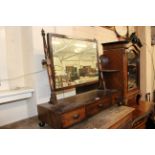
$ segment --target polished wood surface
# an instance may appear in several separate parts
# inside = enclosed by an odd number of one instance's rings
[[[78,124],[71,127],[72,128],[84,129],[86,128],[91,129],[95,128],[100,129],[140,129],[145,129],[147,120],[151,113],[154,109],[154,103],[150,102],[142,101],[140,101],[140,104],[136,106],[132,107],[124,106],[113,106],[101,112]]]
[[[89,117],[113,105],[114,104],[116,104],[117,96],[117,91],[115,90],[108,91],[100,90],[94,90],[88,92],[77,95],[63,99],[59,100],[57,105],[53,105],[48,103],[38,105],[38,117],[40,121],[48,124],[53,128],[64,128],[68,127]]]
[[[146,127],[147,117],[145,117],[135,122],[132,126],[133,129],[145,129]]]
[[[108,103],[111,103],[111,98],[104,98],[104,99],[96,101],[95,103],[92,103],[87,106],[86,109],[87,116],[92,116],[99,112],[100,111],[101,111],[111,106],[112,105]]]
[[[104,46],[104,50],[117,49],[118,49],[122,48],[127,49],[134,46],[135,50],[136,49],[139,53],[140,51],[139,47],[135,44],[131,43],[133,42],[125,41],[126,40],[122,41],[118,41],[105,43],[101,44]]]
[[[129,114],[125,116],[113,125],[109,128],[112,129],[131,129],[132,127],[132,121],[133,117],[132,119],[133,115],[134,114],[130,113]]]
[[[47,123],[50,127],[55,128],[68,128],[72,126],[77,123],[82,124],[81,128],[132,128],[145,128],[147,120],[152,108],[152,103],[143,102],[137,103],[137,97],[140,93],[139,86],[139,74],[140,70],[138,65],[138,87],[128,91],[128,72],[127,65],[128,67],[127,53],[129,49],[135,51],[139,55],[140,51],[137,46],[125,41],[116,42],[103,44],[104,56],[108,58],[108,63],[102,66],[102,68],[99,67],[99,71],[101,75],[104,75],[104,78],[99,77],[101,84],[105,80],[106,90],[94,90],[63,99],[59,100],[54,99],[55,95],[53,83],[52,79],[54,79],[53,68],[52,61],[48,64],[47,60],[47,65],[50,65],[49,73],[49,79],[52,86],[51,93],[53,93],[53,100],[51,95],[51,104],[47,103],[38,105],[38,116],[39,120],[43,123]],[[94,82],[75,86],[80,87],[79,92],[80,94],[84,89],[84,91],[91,88],[84,88],[90,84],[90,86],[98,83],[98,81]],[[107,111],[111,109],[121,98],[122,102],[130,107],[125,107],[123,106],[114,108],[113,113]],[[52,51],[47,51],[47,46],[44,41],[44,47],[45,53],[50,52]],[[109,123],[105,121],[105,118],[108,118]],[[126,108],[130,111],[124,111]],[[48,58],[52,58],[51,54]],[[119,115],[117,112],[119,108]],[[115,119],[117,115],[117,120]],[[135,111],[133,110],[135,107]]]
[[[138,80],[138,85],[136,88],[129,90],[128,89],[128,64],[127,53],[132,50],[139,56],[140,55],[140,51],[138,47],[135,45],[129,42],[125,41],[120,41],[118,42],[106,43],[102,44],[103,48],[103,55],[108,58],[107,59],[108,62],[104,65],[103,63],[102,68],[105,82],[108,89],[117,89],[121,91],[122,101],[123,99],[124,104],[128,105],[128,103],[135,103],[136,99],[138,102],[137,97],[140,93],[140,83],[139,85],[140,78],[139,74],[140,72],[140,68],[138,64],[138,71],[137,73],[138,77],[137,82]],[[104,72],[104,70],[107,71],[107,70],[110,72]],[[114,71],[116,72],[111,72]]]
[[[62,127],[65,128],[70,126],[83,120],[86,118],[85,113],[86,115],[85,110],[85,109],[86,108],[82,107],[81,108],[73,110],[73,111],[66,113],[62,115]]]
[[[76,129],[92,129],[96,128],[100,129],[101,127],[104,128],[117,128],[115,127],[123,129],[130,128],[129,126],[131,126],[130,120],[131,120],[129,115],[133,114],[134,112],[134,111],[132,112],[130,111],[131,109],[125,106],[125,109],[124,106],[117,106],[115,107],[111,107],[91,117],[90,117],[86,120],[84,120],[75,125],[74,125],[69,128]],[[32,118],[28,118],[30,119],[23,120],[0,127],[2,129],[37,129],[41,128],[38,125],[38,118],[36,117]],[[150,103],[142,101],[139,107],[140,107],[139,109],[143,111],[146,115],[144,116],[148,116],[153,109],[154,109],[152,104],[151,107],[153,108],[152,110],[148,107],[150,107]],[[144,129],[146,125],[145,124],[147,123],[142,123],[144,119],[140,119],[134,123],[135,125],[131,128],[136,129]],[[51,127],[47,125],[42,129],[51,129]],[[154,126],[150,128],[155,130],[155,126]],[[135,117],[132,116],[134,122]],[[138,118],[140,115],[135,116]],[[143,117],[145,119],[149,117]],[[120,124],[121,125],[116,125],[118,124]],[[106,120],[108,121],[103,121]],[[143,108],[144,106],[144,110]]]
[[[47,69],[48,76],[51,93],[50,102],[52,104],[57,104],[56,94],[54,90],[54,79],[52,78],[54,75],[54,74],[51,69],[52,67],[52,62],[51,55],[49,51],[49,46],[47,44],[45,34],[45,30],[44,32],[43,28],[41,32],[43,40],[43,45],[45,57],[45,60],[42,60],[42,65],[45,65]]]
[[[97,114],[75,125],[70,128],[77,129],[95,129],[93,128],[100,129],[131,129],[132,127],[132,114],[134,110],[134,108],[125,106],[120,106],[114,105],[114,106],[107,108],[109,109],[104,110]]]

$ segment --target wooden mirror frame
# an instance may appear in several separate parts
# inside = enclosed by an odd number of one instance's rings
[[[51,98],[50,102],[52,102],[54,99],[54,103],[56,99],[56,93],[54,92],[61,91],[74,88],[76,89],[78,87],[84,87],[90,85],[97,84],[98,86],[99,81],[99,70],[98,72],[98,80],[89,82],[82,83],[73,85],[60,88],[56,88],[55,77],[54,67],[53,56],[53,48],[51,44],[52,43],[51,41],[52,37],[58,37],[63,38],[76,40],[87,41],[92,42],[96,44],[96,59],[98,71],[99,69],[99,62],[98,57],[99,59],[98,48],[98,44],[96,39],[88,39],[74,38],[64,35],[52,33],[47,33],[47,39],[45,38],[45,34],[44,30],[42,30],[43,44],[44,46],[45,60],[42,61],[42,65],[46,66],[48,74],[49,81],[50,85],[51,93]]]

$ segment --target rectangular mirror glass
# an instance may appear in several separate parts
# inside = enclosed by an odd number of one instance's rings
[[[127,53],[128,63],[128,90],[130,90],[134,89],[138,87],[138,80],[139,82],[138,78],[139,80],[138,75],[138,70],[139,66],[138,68],[139,62],[139,56],[135,51],[131,50]]]
[[[73,87],[77,85],[80,85],[91,82],[97,82],[98,80],[98,71],[97,50],[97,44],[95,40],[91,40],[75,39],[60,35],[48,34],[48,40],[50,52],[51,57],[54,68],[53,67],[54,76],[54,80],[55,89],[65,88],[69,88]]]

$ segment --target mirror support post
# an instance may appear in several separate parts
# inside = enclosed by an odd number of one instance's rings
[[[47,69],[49,80],[50,85],[51,95],[49,103],[52,104],[57,104],[57,99],[56,94],[54,90],[53,80],[51,68],[51,63],[49,54],[47,45],[45,36],[45,32],[42,28],[41,32],[43,39],[43,43],[45,58],[46,59],[42,61],[42,65],[45,65]]]

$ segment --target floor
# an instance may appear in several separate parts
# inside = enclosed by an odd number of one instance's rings
[[[39,121],[37,117],[33,117],[28,119],[23,120],[10,124],[0,127],[0,129],[41,129],[38,124]],[[50,127],[46,125],[44,128],[45,129],[49,129]]]

